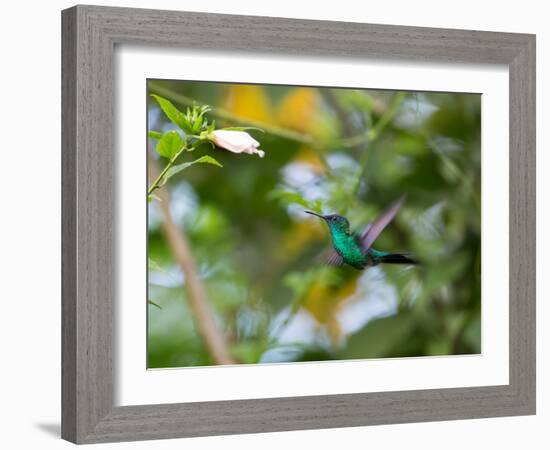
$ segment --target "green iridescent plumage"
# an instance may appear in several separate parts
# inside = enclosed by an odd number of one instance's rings
[[[309,211],[305,212],[315,215],[324,219],[329,228],[331,236],[333,250],[327,259],[329,263],[335,265],[347,264],[359,270],[382,263],[401,264],[417,264],[417,262],[404,254],[379,251],[371,247],[373,242],[387,225],[393,218],[401,206],[403,199],[395,203],[360,234],[351,231],[349,221],[344,217],[336,214],[326,215],[319,214]]]

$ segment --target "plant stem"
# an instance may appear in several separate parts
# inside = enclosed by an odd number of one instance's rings
[[[156,189],[160,188],[160,183],[166,173],[173,165],[176,159],[180,154],[182,150],[176,154],[169,162],[160,173],[154,181],[148,190],[148,195],[151,195],[155,190]]]
[[[156,178],[148,190],[147,195],[151,195],[155,190],[160,188],[162,185],[160,184],[165,175],[168,171],[174,164],[178,158],[183,152],[188,151],[192,151],[196,149],[200,145],[201,141],[197,141],[188,148],[186,142],[182,147],[169,161],[167,164]]]
[[[157,185],[163,228],[166,235],[168,246],[185,277],[185,286],[187,290],[190,305],[198,332],[203,339],[210,355],[216,364],[222,365],[235,363],[229,352],[225,339],[217,324],[206,293],[206,289],[198,274],[190,246],[184,231],[177,226],[172,217],[169,206],[169,194],[166,188]],[[152,177],[158,173],[157,164],[151,156],[149,166]],[[160,175],[155,178],[159,179]]]

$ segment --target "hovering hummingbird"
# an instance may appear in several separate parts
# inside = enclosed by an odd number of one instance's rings
[[[403,197],[388,208],[383,214],[376,219],[373,223],[368,225],[361,233],[356,233],[351,231],[349,222],[347,218],[336,214],[323,215],[310,211],[305,211],[306,213],[314,215],[324,219],[328,226],[331,235],[332,243],[327,262],[332,265],[340,265],[347,264],[359,270],[382,263],[399,264],[417,264],[417,261],[402,253],[392,253],[375,250],[371,246],[379,235],[394,217],[400,208],[403,202]]]

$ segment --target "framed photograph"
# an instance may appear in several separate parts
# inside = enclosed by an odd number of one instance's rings
[[[87,6],[76,6],[62,12],[63,143],[62,437],[77,444],[535,414],[535,39],[534,35]]]

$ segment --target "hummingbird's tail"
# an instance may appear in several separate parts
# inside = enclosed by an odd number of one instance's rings
[[[399,253],[390,253],[380,257],[380,263],[399,264],[406,264],[415,265],[419,264],[419,262],[409,257],[408,255]]]

